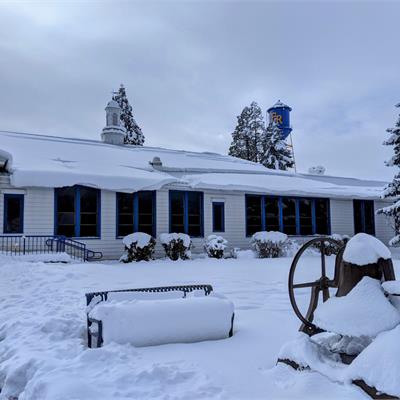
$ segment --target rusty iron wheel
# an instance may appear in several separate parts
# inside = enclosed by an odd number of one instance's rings
[[[312,323],[313,318],[313,314],[318,304],[319,297],[319,293],[322,292],[323,303],[324,302],[329,299],[329,288],[337,288],[338,282],[338,275],[340,264],[344,250],[344,246],[338,241],[329,237],[318,237],[307,242],[301,247],[295,256],[291,265],[289,274],[288,285],[290,302],[295,313],[302,323],[300,330],[311,336],[322,331]],[[315,281],[311,282],[298,283],[294,283],[294,275],[299,261],[304,252],[311,247],[316,247],[317,244],[321,254],[321,277]],[[326,275],[326,262],[325,258],[326,254],[326,244],[327,242],[332,245],[338,247],[338,254],[336,257],[334,279],[329,279]],[[295,289],[307,288],[311,288],[311,296],[308,309],[306,315],[304,316],[298,307],[295,296]]]

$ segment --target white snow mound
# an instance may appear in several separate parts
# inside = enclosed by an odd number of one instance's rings
[[[190,236],[186,234],[182,233],[164,233],[160,235],[160,240],[162,244],[169,244],[171,241],[181,239],[183,242],[185,247],[189,247],[191,242]]]
[[[112,301],[102,302],[95,306],[89,315],[94,318],[103,321],[103,338],[105,344],[113,342],[122,344],[129,343],[138,347],[164,344],[169,343],[186,343],[227,338],[231,327],[231,320],[234,308],[233,303],[226,299],[211,295],[206,297],[198,297],[194,296],[182,299],[152,300],[118,302]]]
[[[389,294],[398,295],[400,295],[400,280],[394,280],[392,281],[387,281],[382,283],[382,286],[385,292]]]
[[[262,232],[258,232],[253,235],[252,240],[265,243],[272,242],[272,243],[281,244],[285,242],[287,240],[288,236],[285,234],[281,232],[275,231],[260,231]]]
[[[136,247],[139,248],[143,248],[147,246],[150,242],[152,237],[148,234],[141,232],[135,232],[124,237],[122,241],[123,243],[126,247],[130,247],[133,243],[136,243]]]
[[[340,297],[333,297],[318,306],[314,314],[314,323],[319,327],[325,330],[339,334],[356,337],[363,336],[374,337],[381,332],[392,329],[400,323],[400,314],[385,296],[379,281],[365,276],[346,296]]]
[[[391,259],[391,253],[389,249],[379,240],[373,236],[363,233],[357,233],[354,237],[350,239],[346,246],[343,256],[343,260],[349,263],[355,264],[360,266],[375,263],[381,258],[386,259]]]
[[[348,372],[348,376],[351,380],[362,379],[370,386],[374,387],[379,391],[394,396],[400,396],[400,340],[400,326],[388,332],[383,332],[357,357],[349,367]]]

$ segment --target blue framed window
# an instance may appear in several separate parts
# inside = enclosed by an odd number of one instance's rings
[[[194,191],[169,191],[170,232],[185,233],[192,237],[203,237],[203,193]]]
[[[375,235],[375,221],[374,200],[353,200],[354,225],[355,234],[362,232],[368,234]]]
[[[83,186],[75,186],[71,187],[55,188],[55,234],[70,237],[100,237],[100,190]]]
[[[280,231],[290,235],[311,235],[318,234],[325,235],[330,234],[330,230],[329,199],[302,198],[292,197],[253,195],[246,195],[246,235],[250,236],[259,231]]]
[[[212,205],[212,214],[213,228],[213,232],[224,232],[225,230],[225,206],[224,202],[213,202]]]
[[[130,193],[116,193],[117,214],[117,237],[122,237],[134,232],[143,232],[156,237],[156,193],[153,191],[140,191],[142,192]]]
[[[4,194],[4,205],[3,228],[3,232],[9,234],[16,234],[23,233],[24,207],[24,195],[20,194]]]

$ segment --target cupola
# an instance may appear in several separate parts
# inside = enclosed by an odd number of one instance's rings
[[[109,144],[120,145],[124,145],[125,132],[125,128],[121,124],[120,116],[122,111],[119,105],[115,100],[110,100],[105,108],[106,114],[106,126],[103,128],[101,136],[102,141]]]

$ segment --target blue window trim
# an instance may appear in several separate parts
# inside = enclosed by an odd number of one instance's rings
[[[73,238],[83,238],[86,240],[97,239],[101,239],[101,190],[99,189],[84,186],[80,185],[75,185],[71,187],[74,189],[75,220],[75,233]],[[97,195],[97,215],[96,236],[80,236],[80,188],[88,188],[96,191]],[[57,235],[57,223],[58,201],[58,197],[57,195],[59,190],[67,187],[62,187],[60,188],[55,188],[54,191],[54,234]]]
[[[141,191],[132,193],[133,197],[133,233],[139,231],[139,193],[151,192],[152,196],[152,235],[155,239],[157,234],[156,219],[156,203],[157,199],[156,195],[156,191]],[[120,195],[126,194],[128,193],[116,192],[115,198],[116,204],[116,238],[119,239],[123,238],[123,236],[119,234],[119,204],[118,200]]]
[[[223,202],[212,202],[212,222],[213,232],[225,232],[225,203]],[[215,229],[215,217],[214,206],[217,206],[222,207],[221,213],[222,217],[222,229],[220,230]]]
[[[24,232],[24,195],[22,194],[4,194],[4,198],[3,223],[3,233],[6,234],[20,234]],[[17,199],[21,202],[20,211],[20,230],[17,231],[19,232],[9,232],[6,228],[7,224],[8,204],[8,200],[15,198],[13,199]]]
[[[252,194],[245,194],[245,216],[246,236],[248,237],[253,236],[248,233],[247,220],[247,202],[249,197],[256,197],[260,198],[261,206],[261,230],[264,231],[267,229],[265,219],[265,203],[266,199],[278,199],[279,215],[279,231],[283,233],[283,210],[282,203],[284,199],[295,199],[296,230],[296,234],[290,236],[311,236],[316,234],[316,211],[315,204],[316,200],[323,200],[327,202],[327,213],[328,233],[326,234],[331,234],[331,226],[330,203],[330,198],[315,198],[305,197],[283,196],[266,195]],[[312,234],[310,235],[301,235],[300,230],[300,214],[299,201],[301,200],[311,200]]]
[[[189,227],[188,218],[188,193],[198,193],[200,196],[200,214],[201,212],[200,219],[200,236],[195,236],[191,235],[191,237],[204,237],[204,196],[203,192],[199,191],[188,191],[174,190],[170,190],[169,193],[169,232],[172,233],[172,212],[171,207],[172,195],[175,193],[182,193],[184,197],[184,233],[188,234],[188,225]]]
[[[361,227],[362,231],[360,232],[366,232],[366,224],[365,203],[367,202],[371,202],[372,204],[373,210],[375,210],[375,205],[374,200],[368,200],[354,199],[353,202],[353,215],[354,233],[360,233],[356,231],[355,209],[357,200],[360,204],[361,222]],[[372,223],[373,229],[373,235],[377,234],[376,233],[375,220],[375,213],[374,211]]]

